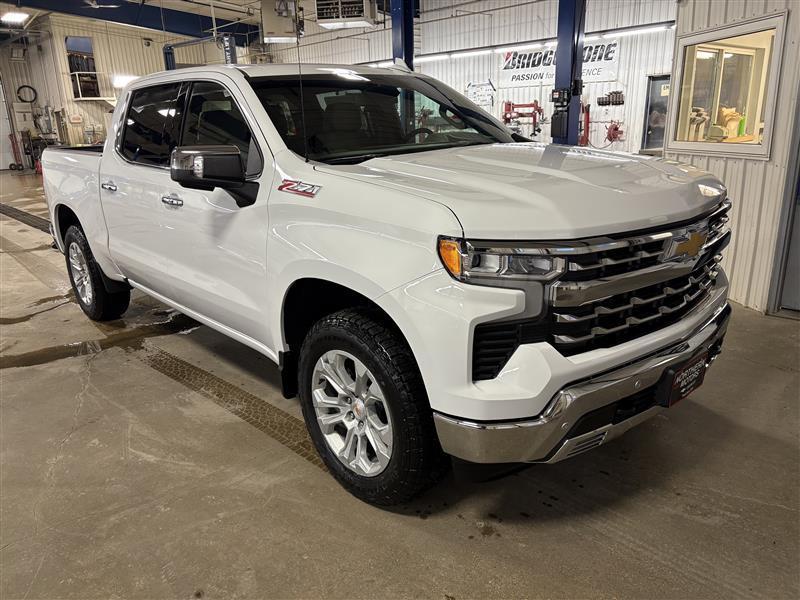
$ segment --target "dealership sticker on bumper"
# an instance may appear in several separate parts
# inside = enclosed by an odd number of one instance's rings
[[[707,353],[703,353],[689,361],[681,368],[675,372],[671,379],[667,379],[669,386],[667,400],[667,405],[671,406],[684,399],[702,384],[706,371]]]

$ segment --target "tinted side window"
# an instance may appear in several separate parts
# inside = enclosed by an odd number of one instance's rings
[[[170,152],[176,144],[170,133],[171,124],[176,112],[176,100],[180,87],[180,83],[148,87],[133,92],[126,120],[125,129],[121,145],[121,153],[129,160],[143,164],[165,166],[169,164]]]
[[[181,146],[206,145],[233,145],[239,148],[248,174],[257,173],[260,169],[260,158],[256,149],[252,147],[253,141],[249,128],[234,99],[228,91],[218,84],[209,82],[195,82],[192,87],[183,123]]]

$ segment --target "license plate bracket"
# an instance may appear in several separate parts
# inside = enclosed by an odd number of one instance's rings
[[[679,366],[666,370],[659,391],[659,404],[666,407],[670,407],[684,399],[703,384],[707,368],[708,353],[704,352],[696,355]]]

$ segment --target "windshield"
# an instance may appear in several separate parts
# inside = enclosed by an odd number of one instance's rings
[[[460,94],[436,80],[421,76],[381,74],[359,74],[346,69],[331,69],[332,75],[304,75],[302,90],[308,159],[335,164],[351,164],[382,156],[470,145],[513,142],[511,133],[499,122]],[[306,153],[298,76],[262,78],[251,80],[254,90],[289,149],[302,156]]]

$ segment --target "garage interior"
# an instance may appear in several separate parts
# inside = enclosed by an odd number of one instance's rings
[[[530,597],[703,598],[797,598],[800,594],[800,164],[800,6],[793,0],[301,0],[20,0],[0,7],[0,598],[269,598],[416,597],[449,599]],[[308,436],[298,401],[282,396],[279,367],[265,357],[136,290],[124,318],[99,324],[84,317],[51,232],[39,158],[47,146],[101,145],[111,129],[111,113],[124,86],[142,75],[196,65],[297,63],[388,67],[399,62],[446,83],[524,137],[543,142],[661,157],[711,172],[729,188],[733,237],[722,264],[729,276],[733,314],[722,354],[692,397],[604,446],[554,465],[480,466],[457,461],[444,481],[412,503],[381,510],[352,497],[331,478]],[[583,91],[560,109],[550,93],[570,86],[569,70],[558,68],[577,37],[583,49]],[[297,10],[302,10],[303,35],[297,35]]]

